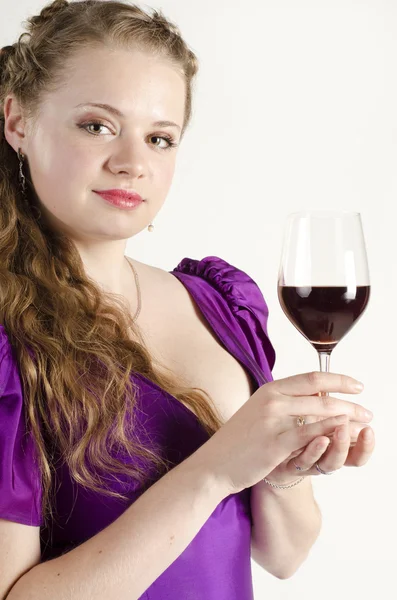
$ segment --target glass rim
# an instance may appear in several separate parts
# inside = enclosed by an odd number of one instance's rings
[[[288,213],[288,218],[293,217],[321,217],[330,216],[337,217],[350,216],[361,217],[361,213],[356,211],[338,210],[318,210],[314,209],[312,210],[305,210],[292,213]]]

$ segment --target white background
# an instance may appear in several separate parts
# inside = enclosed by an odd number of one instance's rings
[[[292,579],[279,581],[253,563],[255,598],[325,600],[356,598],[370,600],[383,589],[395,589],[397,520],[396,515],[396,482],[397,456],[395,440],[396,405],[395,370],[396,307],[395,242],[396,238],[397,152],[397,2],[393,0],[227,0],[165,0],[140,6],[159,8],[177,24],[201,62],[196,87],[193,121],[180,148],[175,180],[166,202],[154,223],[154,233],[143,232],[128,242],[127,254],[170,271],[184,257],[199,258],[216,254],[251,275],[261,288],[270,309],[269,333],[277,353],[274,379],[319,368],[315,351],[286,318],[277,300],[277,275],[283,228],[287,214],[300,210],[333,208],[360,211],[366,238],[372,290],[370,303],[359,323],[338,346],[331,357],[331,370],[356,377],[366,384],[359,401],[373,411],[377,448],[371,461],[361,469],[346,468],[329,477],[314,477],[315,494],[323,513],[323,529],[306,562]],[[8,16],[0,25],[1,45],[14,42],[26,17],[39,12],[44,3],[37,0],[1,1],[1,13]]]

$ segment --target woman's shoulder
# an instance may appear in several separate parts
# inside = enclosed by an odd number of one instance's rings
[[[183,258],[173,270],[172,273],[192,276],[204,280],[208,283],[225,298],[232,308],[236,310],[241,307],[249,307],[263,314],[268,315],[268,308],[262,292],[254,279],[245,271],[235,265],[220,257],[216,256],[207,256],[201,259],[195,259],[187,257]]]
[[[183,258],[172,271],[177,277],[182,279],[191,289],[197,292],[196,297],[205,305],[210,304],[213,309],[217,302],[216,297],[221,297],[234,317],[234,321],[244,333],[255,357],[266,371],[267,378],[271,377],[270,370],[274,367],[276,356],[275,350],[269,338],[267,325],[269,314],[268,305],[260,288],[252,276],[237,266],[218,256],[207,256],[201,259]],[[224,316],[224,312],[218,310],[219,314]]]
[[[175,275],[179,279],[189,282],[189,287],[199,286],[201,281],[206,283],[205,291],[208,295],[211,288],[224,298],[233,312],[237,312],[241,309],[249,309],[262,320],[268,318],[268,307],[263,294],[255,280],[245,271],[220,257],[211,255],[200,259],[185,257],[170,271],[134,260],[134,265],[143,281],[148,284],[148,289],[156,289],[158,294],[159,287],[163,289],[165,294],[167,285],[171,286],[174,279],[171,275]]]
[[[200,259],[185,257],[170,271],[137,262],[140,273],[147,277],[148,289],[153,291],[153,297],[159,298],[159,288],[166,303],[166,298],[171,298],[171,305],[175,306],[180,289],[175,284],[175,277],[180,280],[191,293],[202,308],[207,308],[213,316],[215,307],[215,313],[225,316],[225,308],[233,316],[232,320],[238,328],[243,330],[250,342],[251,347],[258,360],[264,360],[264,352],[271,369],[275,362],[275,350],[270,341],[267,326],[269,314],[268,305],[260,288],[253,277],[246,271],[225,259],[218,256],[210,255]]]

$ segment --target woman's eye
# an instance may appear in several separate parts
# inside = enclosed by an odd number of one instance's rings
[[[170,137],[166,135],[163,136],[153,135],[149,138],[152,144],[156,147],[163,150],[167,150],[176,147],[178,144]],[[103,123],[98,121],[94,121],[79,125],[78,126],[79,128],[84,130],[91,135],[98,137],[100,137],[100,133],[99,129],[104,127],[110,131],[109,127]],[[97,131],[89,130],[89,128],[97,128]]]
[[[80,125],[79,126],[80,128],[85,130],[93,135],[97,135],[99,133],[97,132],[93,132],[88,130],[88,128],[92,126],[101,128],[99,127],[105,127],[108,129],[109,129],[106,125],[100,122],[92,122]]]
[[[174,144],[172,138],[170,138],[166,136],[165,137],[154,135],[156,136],[151,136],[151,141],[155,140],[159,140],[161,142],[165,143],[165,144],[161,146],[155,142],[154,145],[162,149],[167,149],[175,146],[177,144]]]

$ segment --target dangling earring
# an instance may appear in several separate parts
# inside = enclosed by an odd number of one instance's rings
[[[151,222],[151,224],[149,224],[147,229],[148,229],[149,232],[152,232],[154,230],[154,226]]]
[[[26,180],[23,171],[23,163],[25,156],[20,152],[20,148],[18,148],[18,153],[17,151],[19,162],[19,181],[21,186],[22,194],[25,200],[26,200]]]
[[[17,153],[19,161],[19,176],[18,174],[21,189],[21,193],[24,200],[27,206],[29,207],[33,214],[35,219],[38,220],[41,218],[41,213],[38,207],[33,204],[29,203],[27,196],[26,189],[26,180],[25,176],[23,172],[23,165],[25,157],[20,151],[19,147]]]

